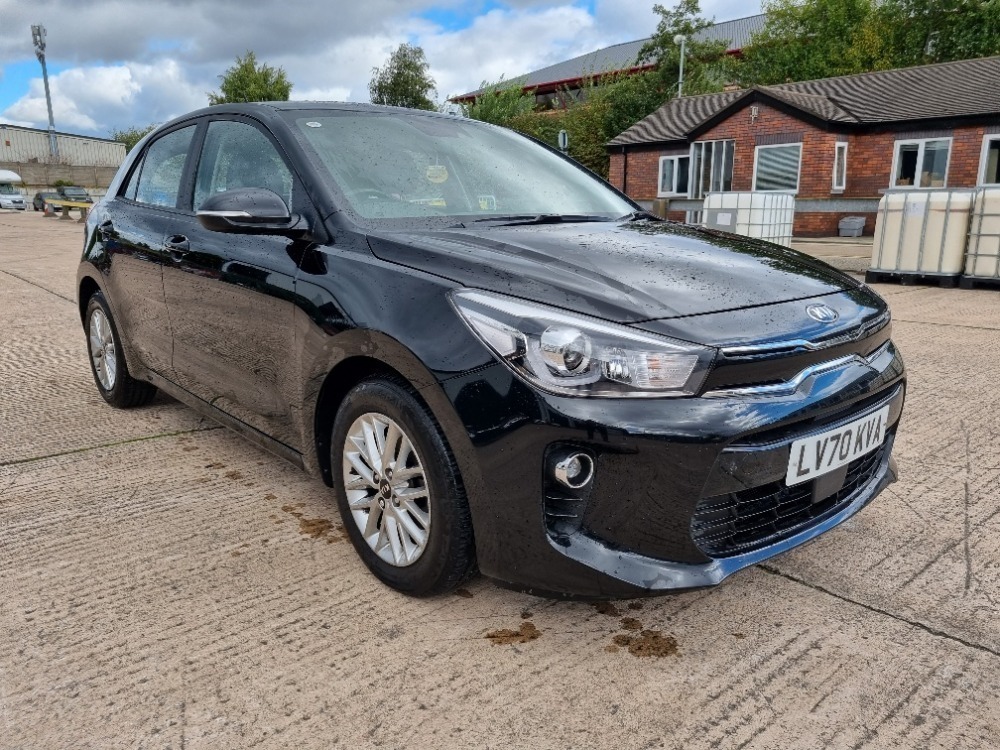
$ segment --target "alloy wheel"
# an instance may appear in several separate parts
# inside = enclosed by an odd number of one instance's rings
[[[344,486],[351,514],[367,544],[380,559],[398,568],[413,564],[425,550],[428,542],[431,520],[431,499],[423,465],[411,440],[396,422],[383,414],[368,412],[357,418],[348,431],[343,450],[343,468]]]
[[[94,309],[90,317],[89,332],[89,342],[90,352],[95,372],[102,387],[107,391],[111,391],[114,387],[117,376],[117,357],[114,339],[109,319],[101,309]]]

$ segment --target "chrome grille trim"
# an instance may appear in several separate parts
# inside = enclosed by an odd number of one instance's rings
[[[859,326],[837,336],[817,342],[803,339],[787,339],[779,341],[745,346],[736,346],[722,347],[721,351],[724,356],[731,359],[749,358],[762,355],[773,355],[780,352],[811,351],[816,351],[862,339],[882,329],[891,322],[891,314],[887,309],[883,314],[866,322]]]
[[[790,379],[780,383],[713,390],[703,394],[703,398],[743,397],[764,398],[795,395],[807,380],[821,374],[858,363],[872,367],[880,371],[886,368],[877,366],[877,361],[887,353],[892,343],[887,341],[867,357],[857,354],[853,354],[809,366]]]

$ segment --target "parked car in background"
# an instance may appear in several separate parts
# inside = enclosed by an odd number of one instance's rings
[[[21,177],[13,171],[0,169],[0,209],[26,210],[26,202],[24,197],[17,186],[22,184]]]
[[[56,188],[58,194],[65,200],[89,203],[93,203],[93,200],[84,188],[77,186],[60,186]]]
[[[36,192],[32,200],[33,211],[42,211],[46,203],[53,200],[63,200],[64,198],[58,192],[52,191]],[[55,205],[52,208],[54,212],[61,212],[63,207]]]
[[[103,200],[90,210],[76,288],[96,389],[112,407],[148,404],[158,388],[319,477],[332,488],[348,535],[363,561],[384,583],[412,595],[428,595],[453,589],[476,570],[516,588],[561,596],[624,597],[713,585],[741,569],[803,544],[856,514],[896,478],[892,449],[904,402],[905,372],[885,302],[866,285],[802,253],[762,241],[660,220],[566,156],[509,130],[453,116],[360,104],[286,102],[213,106],[158,127],[129,153]]]

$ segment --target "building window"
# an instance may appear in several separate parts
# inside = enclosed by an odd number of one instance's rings
[[[689,196],[694,199],[701,199],[709,192],[731,191],[732,187],[735,141],[730,140],[694,142],[691,149]]]
[[[892,187],[942,188],[946,186],[946,178],[952,138],[943,139],[932,139],[897,141],[895,150]]]
[[[678,156],[668,156],[660,157],[659,164],[658,197],[665,197],[682,195],[686,196],[688,192],[689,164],[690,158],[687,154]]]
[[[847,166],[847,152],[848,144],[845,142],[837,142],[835,145],[835,154],[833,170],[832,192],[837,193],[844,192],[846,188]]]
[[[984,139],[982,158],[981,160],[980,185],[1000,185],[1000,135],[988,136]]]
[[[758,146],[755,153],[755,158],[753,190],[797,192],[798,190],[802,144],[787,144],[771,146]]]

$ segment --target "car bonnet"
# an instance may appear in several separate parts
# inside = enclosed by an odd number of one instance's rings
[[[464,286],[494,291],[624,323],[693,316],[774,304],[856,289],[860,283],[807,255],[772,244],[686,225],[640,221],[624,223],[612,222],[448,229],[443,231],[376,232],[369,234],[369,246],[378,258],[440,276]]]

